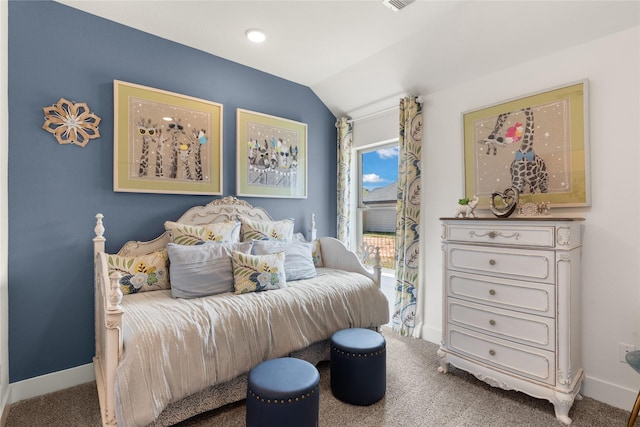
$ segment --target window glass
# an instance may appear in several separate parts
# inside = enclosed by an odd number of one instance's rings
[[[371,150],[362,152],[360,158],[360,174],[359,179],[360,199],[360,207],[371,207],[396,203],[397,195],[398,163],[398,146],[395,142],[394,144],[381,147]]]

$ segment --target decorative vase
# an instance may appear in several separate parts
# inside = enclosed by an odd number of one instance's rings
[[[515,211],[519,198],[519,191],[512,187],[500,192],[492,192],[489,198],[489,209],[497,218],[507,218]]]

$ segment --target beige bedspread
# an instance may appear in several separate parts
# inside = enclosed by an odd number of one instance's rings
[[[327,339],[336,331],[344,328],[378,326],[388,322],[388,304],[384,295],[371,280],[360,274],[325,268],[318,268],[318,276],[312,279],[290,282],[286,289],[240,295],[226,294],[194,299],[172,299],[169,290],[149,292],[125,296],[122,304],[125,310],[123,325],[124,352],[116,374],[116,403],[118,423],[122,426],[143,426],[153,421],[168,403],[174,402],[212,385],[227,381],[248,371],[262,361],[286,355],[318,341]]]

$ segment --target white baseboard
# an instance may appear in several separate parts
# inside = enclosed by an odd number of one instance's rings
[[[0,402],[0,427],[4,427],[6,424],[7,419],[9,410],[9,401],[10,389],[7,387],[6,393],[4,393],[0,394],[1,399]]]
[[[95,371],[92,363],[85,365],[9,384],[9,392],[4,395],[4,401],[0,403],[0,420],[4,415],[8,405],[23,400],[93,381],[95,381]],[[628,411],[633,407],[638,391],[619,386],[587,375],[583,384],[582,391],[583,395],[620,409]],[[424,326],[422,339],[439,344],[441,336],[440,331]]]
[[[34,397],[50,393],[92,381],[95,381],[95,373],[93,363],[84,365],[52,373],[9,384],[9,404]]]
[[[607,404],[614,407],[628,411],[632,409],[639,390],[634,390],[623,387],[619,385],[610,383],[603,380],[586,375],[582,388],[581,394]]]
[[[630,411],[633,406],[639,390],[630,389],[590,376],[587,374],[583,383],[581,394],[620,409]],[[440,345],[442,334],[441,330],[425,325],[422,327],[422,333],[421,338],[425,340]]]
[[[442,340],[442,333],[441,329],[437,329],[425,324],[422,328],[421,334],[421,338],[425,340],[435,344],[440,345]]]

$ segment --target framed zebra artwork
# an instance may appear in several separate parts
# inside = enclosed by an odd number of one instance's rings
[[[222,130],[223,108],[222,104],[130,83],[114,80],[114,191],[125,192],[215,195],[222,195]]]
[[[517,191],[521,203],[541,203],[551,207],[578,207],[591,205],[590,190],[588,132],[588,80],[579,82],[496,104],[462,114],[464,141],[464,189],[466,197],[479,196],[478,209],[489,209],[491,195],[507,191]]]
[[[239,196],[283,198],[307,198],[307,125],[300,122],[237,108],[237,192]]]

